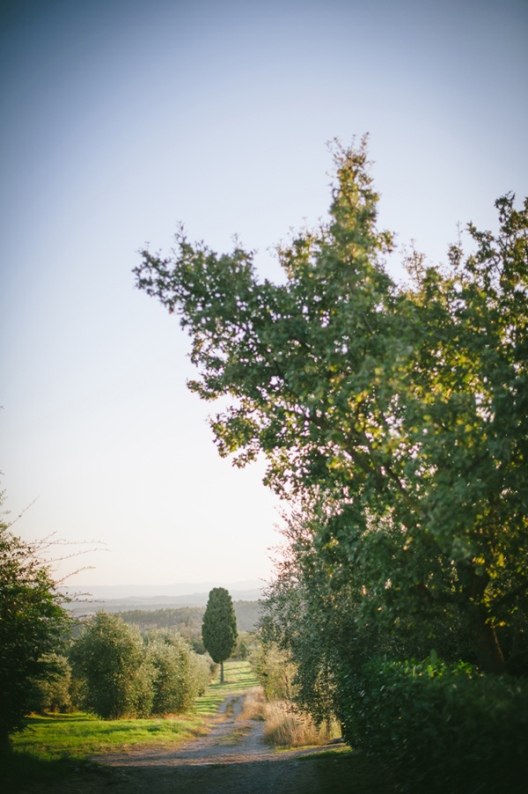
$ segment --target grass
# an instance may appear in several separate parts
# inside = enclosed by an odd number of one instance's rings
[[[245,696],[241,711],[236,720],[244,721],[247,720],[264,720],[265,697],[261,685],[250,689]]]
[[[264,738],[267,743],[277,747],[286,748],[316,746],[327,744],[331,739],[336,738],[339,732],[334,725],[329,726],[325,725],[318,727],[309,715],[293,709],[290,703],[282,701],[274,701],[264,705],[263,715],[265,720]]]
[[[240,694],[257,686],[258,682],[254,673],[247,661],[232,661],[224,663],[224,674],[225,680],[224,684],[220,684],[219,678],[220,674],[218,673],[213,683],[208,687],[207,692],[196,700],[194,711],[199,715],[208,716],[216,714],[220,705],[227,696]]]
[[[230,694],[239,694],[252,687],[257,683],[248,662],[242,661],[230,661],[224,664],[226,682],[221,686],[218,675],[204,695],[197,698],[193,712],[168,718],[113,720],[103,720],[86,713],[34,715],[27,718],[25,729],[12,737],[13,752],[0,759],[0,783],[9,782],[11,792],[15,790],[15,784],[59,781],[82,769],[94,768],[90,761],[90,756],[108,752],[119,752],[154,744],[158,746],[174,746],[205,732],[208,717],[215,714],[223,700]]]
[[[203,731],[203,720],[196,715],[185,715],[175,718],[138,719],[105,721],[84,713],[76,714],[37,716],[28,717],[26,729],[13,737],[13,750],[55,759],[67,757],[75,759],[84,759],[93,754],[118,750],[152,743],[166,745],[184,741]]]

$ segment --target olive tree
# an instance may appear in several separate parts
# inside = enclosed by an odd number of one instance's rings
[[[195,653],[188,642],[179,634],[174,631],[153,631],[147,636],[146,655],[153,670],[153,684],[154,694],[152,706],[152,714],[164,714],[185,712],[192,706],[196,697],[204,692],[210,677],[209,665],[205,657]]]
[[[142,637],[138,629],[125,623],[119,615],[99,612],[94,618],[86,622],[81,635],[74,643],[71,653],[71,657],[74,673],[85,682],[85,705],[101,717],[107,719],[117,719],[127,716],[146,716],[151,713],[154,693],[153,688],[153,669],[145,657]]]

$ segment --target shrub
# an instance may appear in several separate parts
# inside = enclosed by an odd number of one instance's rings
[[[447,665],[433,658],[423,663],[373,661],[363,667],[359,674],[344,678],[342,719],[348,741],[379,760],[389,769],[403,791],[423,790],[470,794],[489,792],[524,792],[528,775],[528,683],[506,676],[483,676],[467,664]]]
[[[46,672],[45,677],[41,677],[32,682],[35,690],[32,710],[39,712],[49,711],[56,712],[64,712],[71,709],[71,691],[72,678],[71,669],[67,657],[54,653],[42,655],[40,662]]]
[[[145,662],[142,639],[138,629],[124,623],[120,616],[99,612],[95,618],[86,623],[82,634],[73,645],[71,659],[76,676],[85,680],[85,706],[104,719],[116,719],[126,716],[144,716],[151,713],[153,695],[152,674]]]
[[[147,636],[147,657],[153,669],[153,681],[154,695],[152,709],[153,714],[179,713],[189,709],[192,705],[196,696],[203,693],[209,681],[210,672],[207,659],[196,654],[185,639],[175,632],[163,631],[154,631]]]
[[[288,653],[282,650],[273,642],[260,644],[251,656],[251,663],[268,700],[292,700],[295,693],[294,681],[297,670],[296,665],[291,661]]]

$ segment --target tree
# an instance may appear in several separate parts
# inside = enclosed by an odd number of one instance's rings
[[[95,618],[87,622],[81,635],[74,644],[71,654],[74,673],[86,681],[86,706],[105,719],[117,719],[127,716],[147,716],[151,713],[153,698],[153,669],[145,657],[142,638],[138,629],[126,624],[119,615],[98,612]]]
[[[447,268],[426,267],[424,258],[414,252],[406,261],[410,283],[399,285],[385,272],[384,255],[393,248],[392,234],[377,229],[377,206],[364,141],[357,147],[334,149],[336,172],[329,222],[312,232],[305,231],[277,250],[287,281],[277,285],[256,279],[253,254],[236,245],[230,254],[218,255],[202,244],[192,245],[180,230],[172,258],[142,251],[142,263],[135,269],[138,287],[161,301],[172,312],[177,311],[192,340],[191,361],[200,368],[200,378],[188,385],[204,399],[228,398],[230,404],[211,421],[219,452],[241,467],[263,452],[269,461],[265,481],[285,498],[320,499],[328,511],[316,538],[318,549],[339,547],[353,577],[356,561],[368,547],[376,580],[370,591],[387,590],[385,604],[395,622],[408,614],[455,610],[467,626],[479,664],[487,671],[501,672],[506,665],[499,635],[527,605],[528,586],[524,565],[528,552],[526,485],[528,478],[528,198],[518,211],[510,194],[498,200],[499,228],[497,235],[467,227],[474,251],[466,256],[459,244],[450,248]]]
[[[23,728],[23,719],[32,705],[35,694],[35,685],[45,677],[48,671],[46,655],[54,652],[61,647],[69,618],[61,604],[62,600],[56,589],[49,567],[41,558],[41,546],[38,542],[28,543],[15,536],[6,522],[0,519],[0,751],[9,747],[9,733]],[[0,493],[0,505],[3,500]]]
[[[342,718],[343,691],[352,677],[357,677],[363,666],[374,657],[396,659],[426,658],[433,648],[446,661],[456,661],[470,653],[466,627],[454,608],[442,603],[424,610],[413,609],[395,619],[392,588],[387,587],[379,571],[380,561],[385,559],[384,569],[394,563],[398,550],[398,536],[378,528],[365,537],[352,566],[341,544],[320,544],[329,521],[328,509],[316,502],[296,508],[283,517],[282,534],[286,542],[276,563],[275,578],[265,592],[260,634],[264,649],[279,646],[295,664],[293,698],[301,709],[310,713],[318,724],[335,716]]]
[[[45,669],[45,677],[40,677],[34,682],[35,690],[35,699],[32,703],[31,711],[43,712],[47,711],[58,712],[64,712],[70,710],[72,705],[71,698],[72,678],[70,665],[66,656],[54,653],[41,656],[41,662]]]
[[[147,637],[146,655],[153,669],[154,697],[152,707],[152,714],[180,713],[187,710],[191,707],[196,697],[204,691],[209,681],[210,671],[206,658],[195,653],[185,639],[175,632],[154,630]]]
[[[202,638],[205,647],[215,663],[220,663],[221,669],[220,681],[224,684],[224,669],[223,664],[230,656],[236,647],[237,639],[237,624],[231,596],[225,588],[219,587],[210,591],[202,625]]]

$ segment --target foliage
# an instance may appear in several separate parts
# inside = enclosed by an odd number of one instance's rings
[[[296,665],[292,663],[287,652],[281,649],[274,643],[260,643],[252,654],[251,662],[260,683],[268,700],[293,700],[295,696],[294,682],[296,675]]]
[[[278,645],[295,664],[293,696],[298,706],[312,715],[319,724],[338,713],[341,696],[340,683],[343,675],[359,668],[375,654],[401,660],[414,655],[424,658],[433,645],[446,659],[456,661],[461,651],[471,657],[471,646],[467,638],[467,627],[459,620],[456,612],[444,605],[426,611],[414,610],[396,618],[391,607],[392,589],[377,586],[378,574],[376,567],[383,553],[390,562],[391,539],[388,533],[372,532],[365,538],[361,553],[352,569],[340,545],[321,545],[319,539],[328,519],[322,506],[316,503],[294,510],[284,517],[282,532],[286,542],[276,566],[276,577],[267,590],[260,635],[265,649]]]
[[[233,655],[235,658],[242,659],[248,659],[253,649],[256,645],[255,634],[245,631],[238,631],[237,642]],[[238,617],[237,619],[237,627],[238,625]]]
[[[318,549],[338,550],[352,575],[368,554],[371,558],[369,591],[374,603],[385,589],[385,608],[396,622],[410,615],[453,614],[466,629],[478,663],[489,672],[504,670],[504,648],[500,647],[499,628],[515,632],[512,616],[526,607],[528,586],[524,566],[528,551],[526,488],[528,451],[528,199],[518,211],[510,194],[496,201],[500,226],[497,235],[467,227],[474,251],[466,256],[460,245],[452,246],[445,270],[426,266],[424,258],[413,252],[407,261],[409,283],[398,286],[385,271],[384,255],[393,248],[393,235],[377,228],[377,196],[371,183],[365,140],[358,146],[334,149],[336,171],[329,222],[314,231],[304,231],[276,250],[287,281],[278,285],[256,279],[253,254],[236,245],[230,254],[218,255],[202,244],[192,245],[180,230],[172,258],[142,251],[142,263],[135,269],[138,287],[177,313],[192,339],[191,358],[201,375],[188,385],[206,401],[228,397],[229,403],[211,422],[220,455],[234,454],[236,465],[245,465],[263,451],[269,462],[265,481],[285,498],[318,499],[328,512],[317,537]],[[354,590],[368,586],[356,580]]]
[[[447,665],[433,657],[420,664],[412,662],[384,662],[373,660],[343,682],[342,719],[350,742],[385,765],[400,782],[401,790],[412,792],[420,790],[475,794],[479,792],[524,792],[528,770],[528,687],[525,681],[505,676],[482,676],[467,664]]]
[[[205,690],[211,675],[210,659],[193,651],[188,641],[176,632],[152,630],[143,639],[137,627],[126,624],[120,615],[101,612],[86,624],[81,635],[73,645],[71,656],[77,680],[81,680],[82,704],[107,720],[136,716],[143,717],[183,712],[191,708],[196,697]]]
[[[204,692],[209,682],[210,670],[207,659],[194,653],[184,638],[173,632],[154,631],[147,636],[146,655],[153,670],[153,680],[154,696],[152,706],[152,714],[160,714],[179,713],[189,710],[192,706],[196,697]]]
[[[194,643],[201,640],[201,629],[205,607],[197,606],[195,607],[188,607],[153,609],[139,609],[123,611],[117,610],[125,622],[133,625],[137,625],[141,632],[145,633],[154,628],[176,631]],[[256,628],[261,610],[260,602],[254,601],[237,600],[233,602],[237,623],[238,630],[244,632],[251,632]]]
[[[237,627],[236,618],[230,593],[224,588],[218,587],[211,589],[202,624],[202,637],[204,645],[214,661],[221,664],[221,680],[223,683],[223,664],[235,650],[237,641]]]
[[[24,716],[30,708],[35,694],[34,683],[46,674],[45,655],[60,648],[69,619],[61,604],[61,598],[55,589],[55,584],[47,564],[40,559],[40,543],[26,543],[9,531],[9,525],[0,519],[0,750],[8,746],[10,733],[22,728]]]
[[[71,698],[72,676],[71,668],[67,657],[56,653],[42,655],[40,661],[43,666],[43,675],[34,682],[35,695],[31,705],[31,711],[40,712],[64,712],[71,709]]]
[[[153,699],[152,673],[144,657],[142,637],[136,628],[126,625],[118,615],[99,612],[94,618],[85,624],[83,632],[74,644],[70,655],[75,673],[86,681],[86,706],[104,719],[118,719],[126,716],[145,715],[150,713]]]

